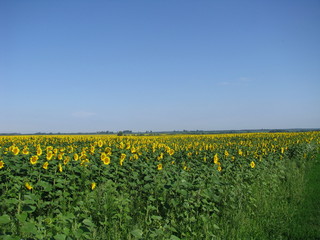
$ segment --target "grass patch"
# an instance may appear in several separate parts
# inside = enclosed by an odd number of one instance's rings
[[[307,169],[305,179],[304,198],[298,207],[298,210],[295,215],[291,226],[290,239],[320,239],[320,155],[318,155],[317,161],[314,161],[314,163],[309,165]]]
[[[311,239],[320,239],[320,189],[319,185],[320,181],[320,156],[316,159],[309,159],[312,161],[302,163],[298,160],[287,160],[285,167],[273,168],[264,171],[259,174],[249,193],[249,197],[246,199],[247,205],[239,209],[235,210],[228,209],[224,212],[219,225],[222,226],[219,236],[222,239]]]

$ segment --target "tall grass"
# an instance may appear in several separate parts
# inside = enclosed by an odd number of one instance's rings
[[[252,185],[250,196],[247,202],[248,204],[237,209],[229,209],[225,208],[219,222],[221,228],[217,239],[311,239],[320,239],[320,198],[319,175],[320,171],[319,156],[317,161],[310,156],[307,161],[296,158],[287,160],[285,165],[281,167],[268,169],[260,173],[256,180]]]

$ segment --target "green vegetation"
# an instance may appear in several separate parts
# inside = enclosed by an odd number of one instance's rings
[[[313,240],[320,239],[320,156],[315,160],[313,155],[309,155],[307,161],[303,161],[298,157],[288,160],[286,164],[277,169],[273,168],[261,172],[252,186],[252,203],[249,205],[243,204],[237,209],[226,209],[220,221],[222,228],[218,239],[288,239],[297,240],[306,239]]]
[[[76,239],[160,239],[289,239],[317,239],[319,232],[319,193],[318,182],[319,160],[315,159],[319,151],[320,135],[317,131],[308,133],[272,133],[195,136],[128,137],[122,136],[52,136],[0,137],[0,238],[8,240],[33,239],[67,240]]]
[[[295,215],[291,226],[290,239],[320,239],[320,155],[318,155],[317,161],[310,161],[307,166],[304,184],[303,189],[303,199],[297,207],[298,209]]]

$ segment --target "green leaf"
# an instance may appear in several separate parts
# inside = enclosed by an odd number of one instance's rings
[[[66,217],[66,218],[71,220],[75,218],[75,215],[72,213],[69,212],[63,215]]]
[[[182,189],[179,191],[183,196],[187,196],[187,194],[188,194],[186,190]]]
[[[90,219],[84,219],[82,222],[86,225],[90,227],[94,227],[96,225],[93,223],[92,222]]]
[[[180,240],[180,238],[174,235],[171,235],[170,238],[170,240]]]
[[[142,238],[143,233],[142,230],[138,229],[134,229],[136,230],[131,231],[131,234],[137,238],[139,239]]]
[[[150,217],[154,220],[159,220],[159,222],[162,218],[163,217],[159,216],[154,215]]]
[[[33,201],[40,199],[38,198],[40,197],[35,194],[30,194],[32,193],[24,195],[24,198],[27,200],[35,200]]]
[[[76,238],[80,238],[83,234],[84,233],[82,229],[81,228],[77,229],[74,233],[74,234]]]
[[[16,217],[20,222],[25,222],[27,218],[27,212],[22,212],[21,214],[17,214]]]
[[[21,238],[16,236],[12,236],[6,235],[5,236],[1,236],[3,240],[21,240]]]
[[[69,229],[65,227],[63,230],[63,234],[64,233],[68,236],[70,232],[70,229]]]
[[[36,202],[35,201],[31,199],[26,199],[28,200],[24,200],[23,203],[26,204],[36,204]]]
[[[151,181],[152,179],[150,175],[148,175],[144,177],[144,180],[147,181]]]
[[[220,229],[218,225],[214,224],[213,223],[213,227],[216,229]]]
[[[31,205],[24,205],[22,209],[23,211],[28,212],[30,213],[35,211],[36,209],[36,207]]]
[[[14,199],[13,198],[9,199],[3,201],[7,204],[16,204],[20,201],[18,199]]]
[[[9,215],[5,214],[5,215],[0,216],[0,224],[6,224],[10,222],[11,220]]]
[[[56,234],[58,235],[54,236],[54,239],[57,240],[65,240],[66,239],[66,235],[62,234]]]
[[[22,225],[21,230],[21,232],[24,233],[30,233],[34,234],[38,231],[37,230],[35,223],[31,222],[26,222]]]
[[[56,183],[54,186],[57,188],[64,188],[64,185],[61,183]],[[60,190],[59,194],[56,195],[61,195],[62,193]]]
[[[143,186],[144,190],[149,191],[152,187],[150,184],[146,184]]]
[[[37,185],[43,187],[43,191],[44,191],[48,192],[52,190],[52,185],[51,185],[48,183],[43,181],[39,181]]]

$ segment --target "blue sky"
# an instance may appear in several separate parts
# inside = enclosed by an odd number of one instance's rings
[[[144,0],[128,1],[114,0],[98,1],[70,0],[66,1],[14,0],[1,0],[0,5],[0,99],[1,103],[0,132],[18,132],[22,133],[43,132],[71,132],[114,131],[129,129],[134,131],[197,130],[284,128],[320,128],[320,1],[202,1],[174,0],[148,1]]]

